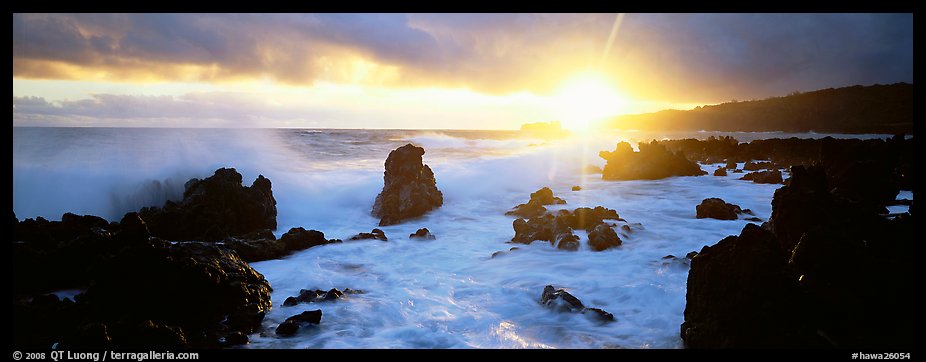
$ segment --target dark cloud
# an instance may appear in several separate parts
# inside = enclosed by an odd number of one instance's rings
[[[206,82],[226,78],[270,77],[282,82],[307,84],[317,80],[352,81],[350,55],[398,70],[390,85],[464,86],[488,92],[536,91],[549,93],[567,75],[596,64],[640,97],[676,101],[717,101],[778,95],[793,91],[856,84],[912,82],[912,14],[628,14],[607,60],[599,64],[615,14],[111,14],[13,14],[14,78],[67,78],[70,70],[58,66],[62,64],[88,70],[101,70],[116,80],[130,80],[137,75],[173,80],[186,66],[199,66],[198,73],[185,76]]]

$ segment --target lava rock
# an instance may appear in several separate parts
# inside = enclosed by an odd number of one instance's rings
[[[618,143],[614,151],[600,151],[599,156],[607,161],[602,173],[602,178],[606,180],[629,180],[646,179],[650,180],[676,176],[698,176],[707,174],[696,163],[688,160],[681,152],[675,153],[668,151],[665,146],[655,141],[649,143],[639,143],[640,152],[634,152],[629,143],[625,142]]]
[[[409,238],[413,239],[434,240],[437,238],[426,228],[420,228],[414,233],[409,235]]]
[[[708,198],[703,200],[700,204],[696,206],[696,218],[700,219],[705,218],[710,218],[722,220],[736,220],[743,211],[738,205],[727,203],[723,200],[719,198]]]
[[[725,166],[725,168],[729,170],[733,170],[737,169],[737,162],[736,162],[733,160],[728,160]]]
[[[322,314],[322,310],[315,310],[313,311],[306,311],[288,318],[278,326],[275,332],[278,335],[286,337],[296,334],[302,325],[316,325],[320,324]]]
[[[375,228],[369,233],[360,233],[352,237],[348,240],[358,240],[373,239],[378,240],[387,241],[388,239],[385,234],[381,229]]]
[[[615,320],[612,314],[598,308],[586,308],[580,300],[563,289],[556,289],[551,285],[546,285],[541,295],[540,304],[560,312],[573,312],[587,314],[597,321],[608,322]]]
[[[223,242],[224,246],[236,252],[244,261],[249,262],[277,259],[281,258],[294,252],[321,245],[336,243],[341,241],[336,239],[327,240],[322,232],[314,230],[306,230],[302,227],[292,228],[277,241],[270,231],[252,233],[244,237],[256,237],[260,239],[226,238]]]
[[[182,202],[167,201],[163,207],[147,207],[140,210],[139,214],[149,228],[151,235],[174,241],[219,241],[225,238],[237,236],[264,229],[276,229],[276,202],[271,191],[271,181],[261,175],[248,187],[242,186],[242,176],[233,168],[221,168],[215,171],[214,175],[202,180],[192,179],[186,183]]]
[[[408,144],[390,152],[385,162],[384,183],[383,190],[376,198],[371,212],[373,216],[380,218],[379,226],[384,226],[396,224],[408,219],[418,217],[433,209],[440,207],[443,203],[443,195],[437,187],[433,172],[429,166],[422,163],[422,157],[425,152],[424,148]]]
[[[614,230],[606,224],[602,223],[596,226],[588,235],[589,240],[588,241],[589,247],[594,251],[602,251],[611,248],[620,246],[623,243]]]
[[[747,224],[739,236],[729,236],[713,246],[706,246],[692,259],[688,279],[684,322],[681,326],[681,336],[688,348],[783,348],[803,346],[809,331],[800,319],[799,291],[795,276],[789,273],[787,267],[787,254],[780,249],[773,234],[753,224]]]
[[[713,176],[728,176],[727,169],[722,167],[718,167],[713,173]]]
[[[740,178],[740,180],[747,180],[751,181],[755,183],[764,184],[778,184],[782,183],[782,173],[778,170],[771,170],[769,171],[759,171],[748,173]]]
[[[345,293],[335,288],[333,288],[328,291],[318,290],[310,290],[302,289],[297,297],[287,297],[282,305],[285,307],[294,306],[301,303],[309,303],[334,300],[342,297]],[[356,291],[352,291],[350,292],[356,293]]]
[[[547,210],[543,205],[565,204],[567,202],[561,198],[555,197],[551,189],[547,187],[544,187],[531,194],[528,202],[524,204],[520,204],[516,206],[511,210],[505,214],[527,218],[539,216],[544,214]]]

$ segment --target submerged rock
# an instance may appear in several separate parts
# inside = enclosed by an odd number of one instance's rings
[[[413,239],[434,240],[437,238],[426,228],[420,228],[414,233],[409,235],[409,238]]]
[[[182,202],[167,201],[163,207],[147,207],[140,210],[139,215],[146,223],[152,235],[169,240],[216,241],[265,229],[276,230],[276,203],[271,190],[271,181],[260,174],[250,187],[242,186],[242,176],[233,168],[221,168],[215,171],[214,175],[202,180],[192,179],[186,183]]]
[[[358,240],[373,239],[378,240],[387,241],[388,239],[385,234],[381,229],[375,228],[369,233],[365,233],[363,232],[351,237],[349,240]]]
[[[551,285],[546,285],[543,291],[539,303],[558,312],[573,312],[587,314],[597,320],[604,322],[614,321],[615,320],[612,314],[597,308],[586,308],[580,300],[563,289],[556,289]]]
[[[572,186],[571,190],[574,191],[581,191],[582,189],[582,187],[577,185],[576,186]]]
[[[614,151],[600,151],[599,156],[607,161],[602,173],[602,178],[606,180],[617,180],[658,179],[675,176],[698,176],[706,174],[697,164],[687,159],[682,152],[674,153],[669,151],[662,145],[654,141],[650,143],[639,143],[640,152],[634,152],[629,143],[625,142],[618,143]]]
[[[422,163],[422,156],[425,152],[424,148],[408,144],[390,152],[385,162],[384,183],[383,191],[376,197],[372,210],[372,215],[381,219],[379,226],[384,226],[396,224],[408,219],[418,217],[433,209],[440,207],[443,202],[443,195],[437,187],[433,172],[429,166]]]
[[[514,220],[513,225],[515,235],[511,241],[517,243],[529,244],[538,240],[548,241],[559,249],[574,251],[579,249],[581,239],[573,233],[573,229],[586,229],[590,234],[590,247],[595,251],[603,250],[620,244],[620,240],[614,232],[603,220],[608,219],[622,220],[616,211],[598,206],[593,209],[584,207],[575,209],[571,212],[567,210],[559,210],[556,215],[546,214],[526,220],[521,218]],[[603,225],[610,233],[602,229],[595,230],[599,225]],[[595,237],[594,246],[592,246],[592,233]]]
[[[302,289],[298,296],[286,298],[283,304],[284,307],[294,306],[301,303],[309,303],[334,300],[342,297],[345,293],[335,288],[333,288],[328,291],[318,290],[310,290]],[[345,290],[349,292],[349,289]],[[356,292],[355,290],[350,292]]]
[[[761,184],[778,184],[782,183],[782,173],[778,170],[771,170],[769,171],[759,171],[748,173],[740,178],[740,180],[746,180]]]
[[[708,198],[703,200],[700,204],[696,206],[696,218],[700,219],[705,218],[710,218],[722,220],[735,220],[738,218],[738,214],[745,213],[738,205],[727,203],[723,200],[719,198]]]

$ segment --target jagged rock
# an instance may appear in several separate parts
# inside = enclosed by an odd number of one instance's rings
[[[315,310],[313,311],[306,311],[288,318],[278,326],[275,332],[278,335],[286,337],[291,336],[298,332],[301,326],[306,324],[313,325],[319,325],[322,315],[321,310]]]
[[[547,211],[543,205],[565,204],[567,202],[560,198],[554,196],[552,190],[547,187],[544,187],[530,195],[530,200],[525,204],[519,204],[510,211],[506,212],[506,215],[520,216],[521,217],[530,218],[542,215]]]
[[[594,251],[602,251],[611,248],[620,246],[623,243],[614,230],[606,224],[602,223],[596,226],[588,235],[589,238],[588,243],[590,248]]]
[[[53,341],[63,348],[111,347],[116,348],[216,348],[233,333],[250,334],[259,329],[265,312],[270,309],[270,285],[262,276],[244,262],[234,253],[215,243],[189,242],[173,243],[155,238],[121,244],[113,234],[96,241],[106,245],[111,255],[92,261],[98,269],[85,280],[92,280],[88,289],[71,300],[59,301],[56,297],[40,298],[30,303],[14,302],[14,327],[17,331],[16,346],[50,346]],[[89,251],[93,243],[81,247]]]
[[[658,179],[675,176],[698,176],[706,174],[697,164],[685,158],[683,153],[671,153],[662,145],[654,141],[650,143],[639,143],[640,152],[634,152],[629,143],[624,142],[618,143],[614,151],[600,151],[599,156],[607,161],[602,173],[602,178],[606,180],[617,180]]]
[[[787,254],[780,249],[773,234],[753,224],[747,224],[739,236],[729,236],[713,246],[705,246],[696,257],[692,258],[686,298],[685,321],[681,326],[681,336],[688,348],[784,348],[801,346],[809,331],[803,325],[800,317],[799,292],[796,277],[787,271]]]
[[[327,240],[322,232],[314,230],[306,230],[302,227],[292,228],[278,240],[269,231],[253,233],[246,236],[259,237],[261,239],[227,238],[223,241],[224,246],[235,251],[244,261],[249,262],[277,259],[281,258],[294,252],[321,245],[336,243],[341,241],[336,239]]]
[[[420,228],[414,233],[409,235],[409,238],[416,239],[430,240],[434,240],[437,238],[426,228]]]
[[[729,170],[733,170],[737,169],[737,162],[736,162],[733,160],[728,160],[725,166],[725,168]]]
[[[333,288],[328,291],[318,290],[310,290],[302,289],[297,297],[287,297],[282,306],[287,307],[294,306],[301,303],[309,303],[339,299],[346,294],[335,288]]]
[[[433,209],[440,207],[443,202],[443,195],[437,188],[433,172],[429,166],[422,163],[422,156],[425,152],[424,148],[408,144],[390,152],[385,162],[384,183],[383,191],[376,197],[372,210],[372,215],[381,219],[379,225],[384,226],[396,224],[410,218],[418,217]]]
[[[599,225],[603,225],[610,230],[614,238],[602,229],[596,233],[595,246],[591,248],[596,251],[605,250],[597,248],[605,248],[621,243],[615,232],[602,220],[609,219],[621,220],[616,211],[599,206],[593,209],[584,207],[575,209],[571,212],[567,210],[559,210],[556,215],[547,214],[526,220],[519,218],[512,223],[516,234],[511,241],[517,243],[529,244],[534,241],[539,240],[549,241],[553,245],[560,249],[569,250],[578,250],[580,244],[578,236],[573,234],[573,229],[584,229],[593,234],[595,229]]]
[[[363,232],[351,237],[349,240],[357,240],[374,239],[378,240],[387,241],[388,239],[385,234],[381,229],[375,228],[369,233],[363,233]]]
[[[186,183],[182,202],[167,201],[163,207],[147,207],[140,210],[139,215],[147,225],[151,235],[170,240],[216,241],[265,229],[276,229],[276,203],[271,190],[271,182],[260,174],[250,187],[242,187],[242,176],[233,168],[221,168],[215,171],[214,175],[202,180],[192,179]]]
[[[596,320],[603,322],[609,322],[615,320],[612,314],[598,308],[586,308],[580,300],[569,293],[562,289],[556,289],[551,285],[546,285],[541,295],[540,304],[553,309],[559,312],[575,312],[589,315]]]
[[[708,198],[703,200],[700,204],[696,206],[696,218],[700,219],[705,218],[710,218],[722,220],[736,220],[743,211],[738,205],[727,203],[723,200],[719,198]]]
[[[740,178],[740,180],[746,180],[761,184],[778,184],[782,183],[782,173],[778,170],[771,170],[769,171],[759,171],[748,173]]]
[[[713,176],[728,176],[727,169],[722,167],[718,167],[713,173]]]

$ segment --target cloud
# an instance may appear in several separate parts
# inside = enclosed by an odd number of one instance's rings
[[[524,90],[548,94],[571,74],[596,65],[636,97],[684,102],[760,97],[833,86],[912,81],[912,14],[627,14],[608,58],[599,62],[616,15],[612,14],[79,14],[13,14],[13,76],[19,78],[222,82],[271,78],[277,82],[308,85],[318,81],[412,87],[465,87],[489,93],[506,93]]]

